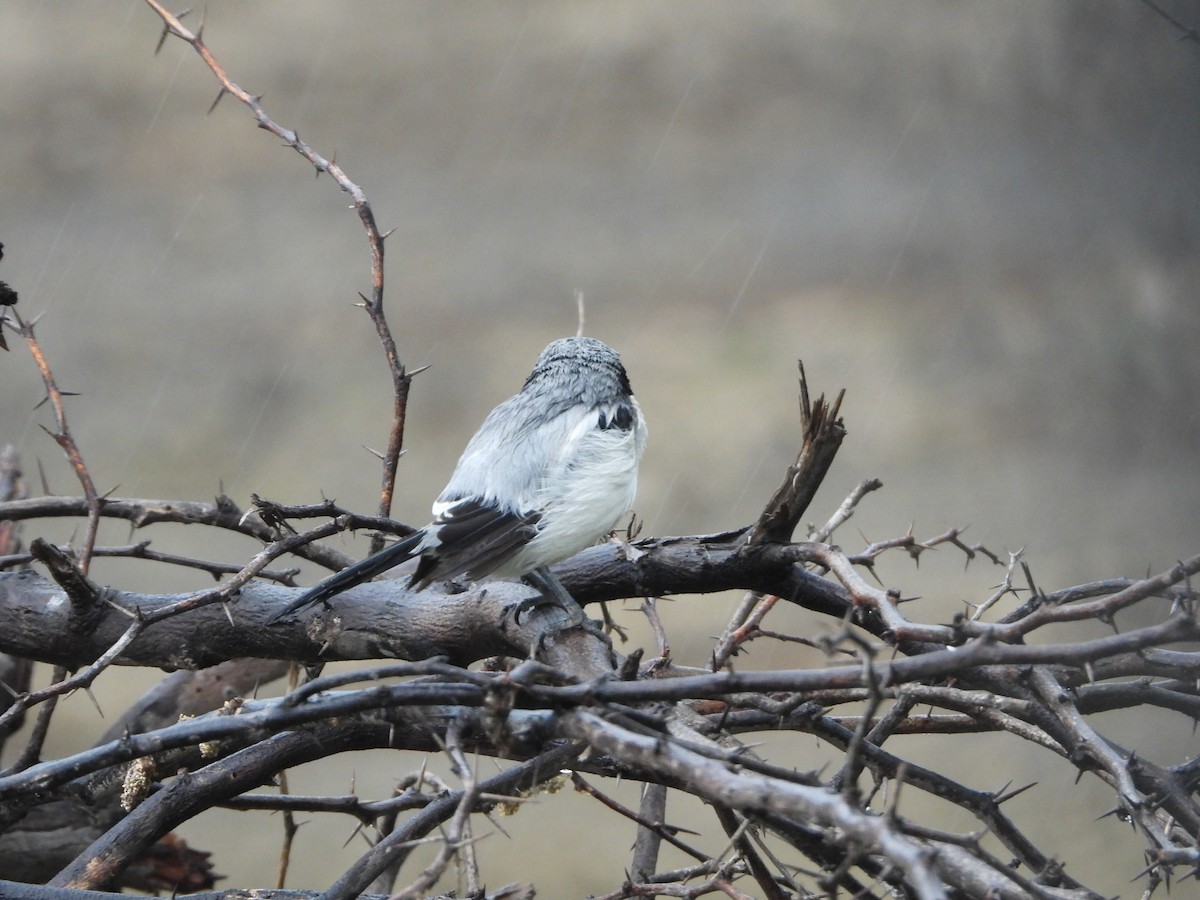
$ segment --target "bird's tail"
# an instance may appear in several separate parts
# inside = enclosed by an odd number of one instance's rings
[[[350,566],[322,581],[283,608],[275,612],[267,619],[267,625],[318,602],[325,603],[328,599],[372,578],[381,573],[421,553],[421,545],[425,535],[423,531],[417,532]]]

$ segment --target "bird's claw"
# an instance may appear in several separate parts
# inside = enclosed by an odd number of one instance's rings
[[[576,603],[572,603],[570,607],[560,602],[557,598],[537,595],[522,600],[505,611],[505,615],[511,614],[516,625],[522,624],[522,617],[533,610],[548,607],[556,607],[567,615],[568,621],[551,626],[548,630],[552,633],[577,628],[581,628],[599,635],[605,633],[601,623],[588,617],[582,608]]]
[[[579,629],[591,635],[600,641],[612,652],[612,640],[599,621],[584,616],[581,620],[577,621],[558,622],[548,625],[539,633],[530,653],[530,658],[535,659],[539,658],[548,641],[553,642],[560,634]]]
[[[521,625],[521,616],[533,610],[548,606],[557,606],[569,613],[555,598],[539,594],[520,601],[515,605],[505,610],[505,616],[512,613],[514,624]]]

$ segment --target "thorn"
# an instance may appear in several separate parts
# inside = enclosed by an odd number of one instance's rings
[[[236,627],[234,620],[232,616],[231,611],[227,602],[221,602],[222,611],[223,610],[230,625]]]
[[[993,802],[998,806],[1018,796],[1033,787],[1037,786],[1038,782],[1035,781],[1013,790],[1005,794],[998,793],[992,796]],[[1008,785],[1006,784],[1002,791],[1007,789]]]
[[[93,693],[90,686],[85,686],[84,690],[89,699],[90,699],[101,718],[104,718],[104,713],[97,699]]]
[[[802,423],[806,428],[811,416],[812,411],[805,369],[802,359],[798,359],[800,395],[801,417]]]
[[[364,824],[360,821],[348,836],[341,846],[344,850],[364,828]],[[300,822],[302,823],[297,823],[297,828],[301,825],[306,823]]]
[[[1159,868],[1161,864],[1159,860],[1155,860],[1138,872],[1130,881],[1130,884],[1152,873]]]
[[[406,372],[407,377],[412,378],[428,370],[432,367],[432,364],[428,364]]]
[[[380,235],[380,240],[385,241],[389,237],[396,231],[395,226],[386,232]]]
[[[1030,568],[1027,562],[1022,561],[1022,569],[1027,581],[1032,597],[1041,599],[1044,595],[1036,585]]]
[[[226,88],[222,85],[217,95],[208,109],[205,115],[211,115],[221,100],[228,92]]]

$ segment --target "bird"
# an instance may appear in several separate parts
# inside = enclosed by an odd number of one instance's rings
[[[639,465],[648,436],[645,421],[618,353],[598,339],[577,336],[557,339],[544,348],[520,391],[491,411],[466,446],[446,486],[432,505],[433,520],[421,529],[320,582],[269,618],[269,623],[329,599],[409,559],[420,558],[408,586],[420,591],[432,584],[467,578],[471,583],[487,578],[528,581],[552,602],[566,609],[574,625],[588,621],[580,608],[548,569],[606,537],[634,503]]]

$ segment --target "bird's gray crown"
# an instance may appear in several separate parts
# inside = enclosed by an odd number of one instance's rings
[[[605,402],[630,395],[632,391],[627,374],[616,351],[598,339],[583,337],[569,337],[553,341],[540,354],[523,388],[523,392],[554,386],[553,394],[573,396],[580,402],[589,403]]]

